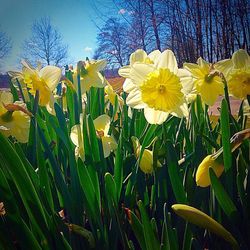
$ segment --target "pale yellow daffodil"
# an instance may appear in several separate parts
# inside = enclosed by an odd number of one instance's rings
[[[105,68],[107,64],[106,60],[100,59],[102,60],[93,60],[79,61],[77,65],[77,69],[73,71],[73,80],[76,87],[78,85],[78,81],[77,76],[79,75],[80,78],[81,92],[84,93],[90,90],[91,87],[101,88],[105,87],[106,83],[106,81],[104,77],[100,72],[101,71]]]
[[[152,151],[148,149],[144,149],[139,165],[140,169],[146,174],[150,174],[152,173],[154,169],[153,168],[153,153]],[[133,136],[131,138],[133,145],[135,155],[138,160],[140,155],[141,150],[141,146],[138,138],[137,138]],[[161,164],[158,160],[157,163],[157,167],[161,167]]]
[[[107,158],[110,154],[113,151],[117,149],[117,144],[115,140],[112,136],[108,134],[110,126],[110,117],[107,115],[105,114],[98,117],[93,121],[95,126],[96,132],[98,138],[101,139],[103,148],[104,158]]]
[[[55,66],[48,65],[43,68],[39,67],[35,69],[25,61],[22,61],[23,68],[21,73],[20,71],[19,74],[13,74],[13,71],[9,74],[20,79],[27,87],[29,92],[35,97],[36,91],[39,91],[39,105],[41,106],[45,106],[50,114],[55,114],[54,109],[54,102],[55,102],[53,94],[54,89],[55,89],[59,82],[61,78],[61,73],[62,75],[61,69]]]
[[[227,59],[219,62],[215,64],[215,68],[222,72],[224,75],[227,81],[229,94],[230,94],[237,98],[242,99],[246,99],[247,95],[250,95],[250,57],[246,50],[241,49],[233,53],[232,58],[233,59]]]
[[[15,137],[18,142],[24,143],[28,142],[29,134],[30,122],[30,118],[31,114],[27,111],[26,106],[23,102],[17,101],[13,103],[13,97],[11,93],[9,92],[0,92],[0,132],[6,136],[7,137],[11,136]]]
[[[212,65],[207,62],[201,58],[197,59],[197,64],[189,63],[184,63],[184,68],[185,68],[190,71],[194,79],[194,82],[196,93],[200,95],[203,102],[208,105],[212,106],[215,102],[217,99],[219,95],[223,95],[224,91],[224,87],[222,79],[214,72],[213,73]]]
[[[83,114],[81,114],[80,117],[80,124],[77,124],[72,127],[71,130],[70,136],[71,140],[76,147],[75,148],[75,154],[76,158],[80,157],[84,162],[85,158],[84,144],[83,139]]]
[[[193,83],[191,75],[186,69],[178,69],[176,58],[171,50],[167,50],[160,54],[160,56],[158,51],[154,63],[146,63],[134,62],[132,65],[123,67],[119,72],[122,76],[131,80],[132,82],[129,94],[126,100],[127,105],[136,109],[144,109],[144,114],[147,121],[151,124],[162,124],[167,118],[169,114],[178,117],[188,116],[188,110],[186,102],[186,96],[193,87]]]

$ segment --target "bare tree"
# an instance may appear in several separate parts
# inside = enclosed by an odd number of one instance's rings
[[[6,33],[0,31],[0,60],[7,56],[10,51],[12,47],[11,39],[6,35]]]
[[[51,65],[55,65],[59,66],[65,63],[68,56],[68,46],[63,43],[62,35],[60,33],[51,23],[50,17],[44,17],[39,20],[35,21],[32,26],[32,35],[29,39],[25,40],[23,47],[24,51],[24,57],[30,61],[35,62],[39,61],[44,64]]]
[[[106,58],[108,61],[111,67],[115,68],[116,67],[125,65],[128,61],[129,55],[133,49],[131,47],[127,38],[128,34],[128,30],[126,24],[119,21],[115,18],[109,18],[101,30],[97,37],[98,48],[95,52],[94,59],[102,58]]]

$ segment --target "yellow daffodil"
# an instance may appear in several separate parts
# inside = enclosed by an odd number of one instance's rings
[[[233,59],[227,59],[219,62],[215,64],[215,67],[223,73],[226,78],[228,86],[229,93],[235,97],[241,99],[246,99],[247,95],[250,95],[250,57],[246,51],[242,49],[239,50],[233,53],[232,58]]]
[[[126,78],[126,79],[123,84],[123,89],[126,93],[130,93],[133,88],[134,88],[133,86],[134,84],[131,79],[127,78],[131,69],[131,67],[135,62],[142,63],[153,64],[154,62],[161,53],[159,50],[156,50],[152,52],[148,55],[147,54],[144,50],[140,49],[139,49],[130,55],[130,65],[123,67],[120,69],[119,70],[119,74],[124,77]]]
[[[211,65],[201,58],[197,59],[197,64],[189,63],[184,63],[184,68],[185,68],[190,71],[190,72],[194,78],[194,83],[196,92],[201,96],[202,101],[206,104],[211,106],[214,104],[217,99],[219,95],[223,95],[224,91],[224,87],[222,79],[214,72],[213,73],[212,65]]]
[[[117,149],[117,144],[115,140],[112,136],[108,134],[110,126],[110,117],[107,115],[105,114],[98,117],[93,121],[96,131],[97,137],[101,139],[103,147],[103,151],[104,155],[105,158],[109,156],[111,152]]]
[[[234,249],[239,249],[239,246],[237,242],[230,232],[226,230],[223,226],[216,221],[214,219],[203,212],[193,207],[187,205],[181,204],[175,204],[171,206],[173,207],[172,208],[177,215],[185,219],[185,220],[198,226],[206,229],[216,234],[224,239],[232,245]]]
[[[153,171],[153,153],[152,151],[148,149],[144,149],[139,165],[140,169],[146,174],[151,174]],[[141,150],[141,146],[139,141],[138,138],[137,138],[133,136],[131,139],[133,144],[134,152],[137,159],[139,159],[140,154]],[[157,167],[161,167],[161,165],[159,161],[157,161]]]
[[[223,147],[214,153],[214,154],[206,156],[203,160],[198,167],[196,174],[196,182],[197,186],[206,187],[210,186],[211,183],[209,173],[209,168],[212,168],[217,177],[221,176],[224,170],[223,155]],[[250,138],[250,129],[246,129],[236,133],[231,137],[230,142],[231,148],[231,152],[233,152],[242,144],[244,140]]]
[[[74,125],[71,129],[70,137],[73,143],[76,147],[75,150],[75,154],[76,158],[80,157],[84,162],[85,158],[84,146],[83,139],[83,130],[82,132],[83,126],[83,114],[81,114],[80,117],[80,124],[78,124]]]
[[[219,158],[215,159],[217,158],[213,155],[207,155],[200,164],[197,170],[196,175],[196,182],[197,186],[203,187],[207,187],[210,186],[211,183],[209,175],[209,168],[212,168],[215,173],[217,177],[220,177],[222,174],[224,170],[223,160],[222,160]]]
[[[23,71],[18,74],[13,74],[13,71],[9,74],[20,79],[21,77],[21,82],[22,82],[27,85],[28,90],[34,97],[37,90],[38,92],[39,90],[39,105],[41,106],[45,106],[50,113],[54,115],[54,102],[55,102],[53,94],[54,89],[55,89],[59,82],[61,77],[61,69],[55,66],[49,66],[51,65],[46,66],[43,68],[39,67],[35,69],[25,61],[22,61],[23,69],[21,70]]]
[[[99,72],[101,71],[105,68],[107,64],[106,60],[88,60],[84,61],[79,61],[77,65],[77,69],[73,71],[73,80],[75,85],[77,86],[78,82],[77,77],[79,74],[81,86],[81,92],[84,93],[90,89],[92,87],[102,88],[105,87],[106,83],[105,79],[101,73]]]
[[[144,114],[147,121],[152,124],[162,124],[167,118],[169,114],[179,117],[187,116],[188,112],[185,95],[193,88],[193,83],[191,75],[187,70],[178,68],[176,59],[172,51],[167,50],[157,56],[153,64],[134,62],[132,65],[123,67],[119,72],[122,76],[131,80],[132,82],[129,94],[126,100],[127,105],[136,109],[144,109]]]
[[[106,103],[108,100],[114,107],[115,105],[115,99],[117,98],[120,109],[123,106],[124,102],[121,96],[120,96],[116,93],[111,85],[107,82],[107,85],[105,87],[105,99]],[[119,113],[119,108],[118,111]]]
[[[28,142],[29,134],[30,122],[30,118],[31,114],[27,111],[26,106],[23,102],[15,101],[17,102],[13,103],[13,97],[11,93],[9,92],[0,92],[0,132],[6,136],[7,137],[12,136],[16,138],[19,142],[24,143]]]

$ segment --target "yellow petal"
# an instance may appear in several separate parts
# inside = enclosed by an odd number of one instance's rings
[[[206,229],[216,234],[224,239],[232,245],[234,249],[239,249],[238,243],[237,242],[230,232],[228,231],[220,224],[212,218],[203,212],[193,207],[187,205],[179,204],[174,204],[176,205],[172,205],[172,208],[176,214],[183,218],[189,222]]]
[[[55,89],[59,82],[61,77],[61,69],[55,66],[49,66],[51,65],[47,66],[46,66],[40,70],[39,74],[41,78],[45,81],[50,90],[53,91]]]
[[[182,92],[186,95],[190,93],[193,89],[194,88],[194,84],[193,79],[191,74],[188,70],[184,69],[178,69],[178,70],[177,74],[180,79],[182,86]]]
[[[148,150],[149,149],[144,149],[143,154],[141,158],[141,160],[139,164],[141,170],[146,174],[151,174],[153,171],[153,155],[152,151]]]
[[[104,136],[108,135],[108,133],[110,125],[110,117],[108,115],[104,114],[105,115],[102,115],[98,117],[94,120],[94,125],[96,130],[98,131],[102,131],[104,132]]]
[[[232,60],[230,59],[224,59],[226,60],[222,60],[214,64],[214,68],[219,71],[222,72],[225,77],[227,77],[231,70],[232,70],[233,64]]]
[[[221,163],[219,158],[214,160],[213,155],[207,155],[200,164],[197,170],[196,175],[196,182],[197,186],[206,187],[210,186],[211,183],[209,175],[209,168],[211,167],[214,171],[217,177],[220,177],[224,170],[224,168],[223,163]]]
[[[178,67],[176,59],[173,52],[170,50],[165,50],[157,59],[155,63],[156,68],[168,68],[172,73],[176,74],[178,69]]]
[[[106,68],[107,62],[105,59],[100,59],[102,60],[98,60],[93,63],[96,71],[100,71],[104,70],[105,66]]]
[[[169,114],[169,113],[157,110],[152,109],[152,108],[147,107],[145,108],[144,109],[144,114],[147,121],[151,124],[162,124],[167,118]]]
[[[116,150],[117,148],[117,144],[113,137],[108,135],[103,137],[102,136],[102,140],[103,148],[104,158],[108,157],[112,151]]]
[[[0,105],[4,104],[5,105],[13,103],[13,96],[11,92],[4,91],[0,91]]]

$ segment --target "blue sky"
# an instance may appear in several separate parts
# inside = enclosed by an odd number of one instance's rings
[[[9,70],[17,67],[23,41],[30,36],[32,23],[36,19],[38,19],[44,16],[50,16],[53,25],[56,26],[63,36],[63,41],[69,45],[70,62],[74,63],[81,59],[84,59],[86,56],[91,57],[96,46],[96,38],[98,30],[95,24],[101,25],[101,19],[96,16],[96,12],[93,7],[93,0],[14,0],[0,0],[0,30],[5,32],[12,38],[13,46],[10,56],[5,61],[3,70]],[[108,0],[103,0],[103,3],[108,3]]]

